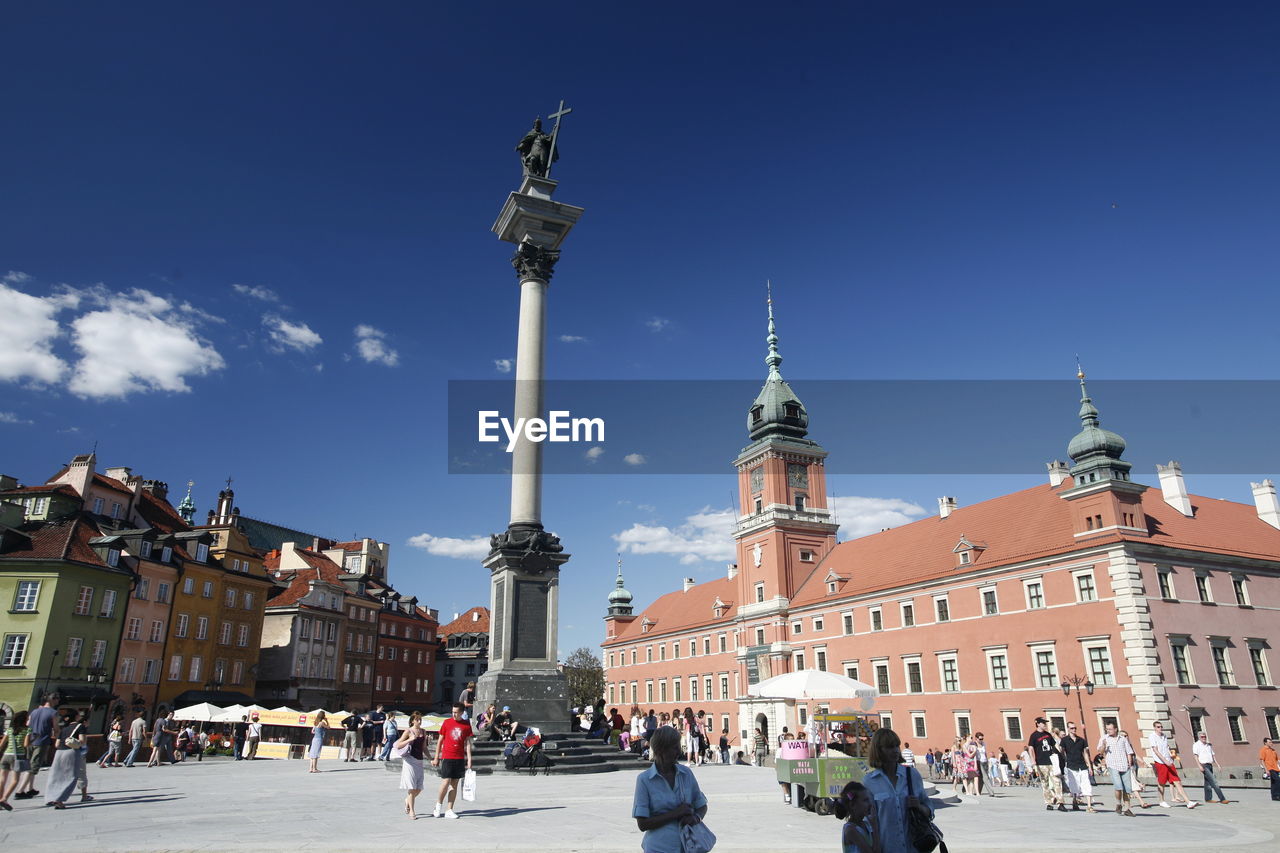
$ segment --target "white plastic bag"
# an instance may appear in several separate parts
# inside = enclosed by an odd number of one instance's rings
[[[476,774],[474,770],[468,769],[464,775],[462,785],[462,797],[464,801],[470,802],[474,802],[476,798]]]

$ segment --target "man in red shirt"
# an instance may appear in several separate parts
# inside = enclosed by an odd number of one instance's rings
[[[463,716],[466,707],[460,702],[455,702],[452,707],[452,718],[444,721],[441,726],[432,765],[438,767],[442,780],[432,817],[442,817],[455,820],[459,817],[454,810],[458,792],[458,785],[465,772],[472,769],[472,740],[474,733],[470,724]],[[443,810],[446,794],[449,798],[447,810]]]

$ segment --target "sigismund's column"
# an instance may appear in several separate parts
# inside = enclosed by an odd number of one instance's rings
[[[509,525],[505,532],[491,536],[491,551],[482,564],[491,571],[489,670],[477,680],[477,711],[492,703],[499,708],[509,704],[516,720],[547,732],[567,729],[567,683],[558,668],[558,591],[560,567],[569,559],[557,537],[544,530],[541,511],[542,445],[520,436],[513,449]],[[551,200],[558,183],[549,178],[550,165],[558,159],[557,143],[560,117],[568,113],[562,102],[552,134],[543,133],[539,119],[517,147],[525,171],[519,191],[510,194],[492,229],[499,239],[517,245],[512,261],[521,287],[515,373],[514,418],[546,418],[543,401],[546,295],[563,241],[584,209]]]

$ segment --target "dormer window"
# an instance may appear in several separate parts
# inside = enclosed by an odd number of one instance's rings
[[[763,419],[763,405],[755,405],[750,411],[752,425],[761,423]]]
[[[963,534],[957,544],[953,549],[953,552],[956,556],[957,566],[967,566],[974,562],[986,547],[985,543],[969,541]]]
[[[789,419],[799,419],[801,416],[801,410],[799,405],[794,403],[786,403],[784,406],[784,416]]]
[[[827,584],[827,592],[829,595],[837,593],[837,583],[834,581],[829,581]]]
[[[207,544],[203,543],[197,543],[195,551],[195,560],[202,563],[207,562],[209,554],[209,548]]]
[[[160,561],[166,563],[170,562],[172,558],[172,548],[169,546],[164,546],[162,549]]]
[[[150,541],[143,540],[140,545],[140,557],[145,558],[150,558],[152,553],[153,546]]]
[[[971,551],[966,550],[966,551],[959,552],[959,562],[963,565],[968,565],[971,561]]]
[[[113,548],[106,551],[106,562],[108,566],[115,567],[118,565],[121,552],[117,549]]]

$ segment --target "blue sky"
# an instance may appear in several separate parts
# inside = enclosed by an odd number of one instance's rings
[[[97,440],[100,460],[178,485],[193,478],[202,516],[229,474],[244,513],[334,536],[368,535],[393,544],[393,581],[449,615],[488,599],[475,539],[506,526],[507,488],[501,477],[447,475],[447,381],[497,378],[513,351],[518,290],[506,247],[487,230],[520,175],[513,147],[532,121],[567,100],[557,198],[587,209],[566,245],[550,293],[548,372],[553,379],[764,379],[763,281],[773,280],[785,374],[803,399],[806,379],[1063,379],[1061,428],[1042,437],[1045,460],[1061,456],[1075,428],[1074,354],[1096,379],[1275,379],[1280,168],[1276,101],[1280,15],[1271,4],[1042,3],[650,4],[624,11],[596,4],[364,4],[269,4],[27,4],[8,11],[0,179],[0,471],[36,483]],[[688,576],[711,578],[729,557],[730,450],[722,474],[559,476],[547,480],[544,517],[575,556],[564,572],[561,650],[597,642],[618,548],[625,546],[627,582],[641,605]],[[1025,475],[833,477],[848,535],[919,517],[944,493],[968,503],[1044,480],[1041,466]],[[1249,502],[1248,475],[1210,476],[1182,457],[1191,490]],[[819,441],[856,429],[813,410],[811,435]],[[1105,425],[1142,444],[1098,399]],[[680,415],[655,405],[650,416],[670,427]],[[645,450],[605,445],[610,459]],[[749,398],[728,419],[740,430]]]

